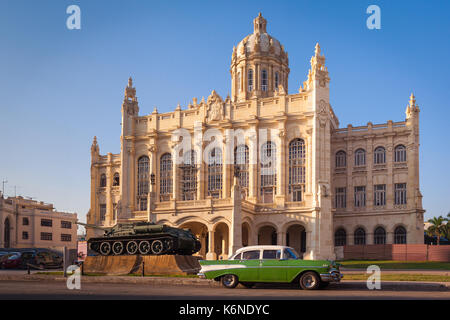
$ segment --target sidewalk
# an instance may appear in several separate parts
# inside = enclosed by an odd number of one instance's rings
[[[152,277],[148,276],[144,277],[134,276],[82,276],[82,282],[87,283],[113,283],[117,284],[124,283],[129,283],[153,285],[168,285],[175,286],[179,285],[192,286],[217,287],[221,287],[220,282],[216,281],[197,278],[165,277]],[[407,281],[382,281],[382,288],[386,290],[396,290],[417,291],[421,290],[428,291],[450,291],[450,282],[429,282]],[[62,276],[30,274],[32,275],[22,274],[0,274],[0,281],[30,281],[34,282],[43,281],[59,281],[64,282],[68,280]],[[343,279],[341,283],[331,285],[337,289],[340,287],[346,290],[353,289],[366,289],[366,280],[347,280]],[[271,283],[269,286],[275,285]]]

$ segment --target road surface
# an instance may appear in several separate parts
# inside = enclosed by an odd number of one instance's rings
[[[329,286],[326,290],[308,291],[302,290],[288,286],[272,285],[260,285],[251,289],[238,287],[234,289],[227,289],[220,287],[159,285],[158,286],[141,283],[81,283],[81,289],[68,290],[64,281],[32,281],[0,281],[0,300],[11,299],[143,299],[191,299],[195,300],[222,299],[231,299],[235,300],[246,299],[268,299],[272,300],[279,299],[396,299],[450,299],[450,291],[442,289],[408,288],[382,284],[382,290],[368,290],[364,283],[342,283]]]

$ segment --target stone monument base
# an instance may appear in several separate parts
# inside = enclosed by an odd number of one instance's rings
[[[199,258],[194,256],[180,255],[163,255],[159,256],[145,255],[124,255],[120,256],[87,256],[83,264],[83,273],[88,274],[122,275],[133,274],[141,274],[144,269],[144,275],[188,275],[197,274],[200,269]]]

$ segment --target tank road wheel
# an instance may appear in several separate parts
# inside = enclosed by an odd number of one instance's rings
[[[111,247],[110,243],[106,242],[102,242],[100,245],[99,250],[101,254],[105,256],[109,255],[111,251]]]
[[[136,242],[135,241],[131,241],[129,242],[128,242],[126,247],[127,251],[128,254],[133,255],[137,252],[138,248],[138,246]]]
[[[154,240],[151,245],[151,250],[153,254],[158,255],[162,253],[164,248],[163,242],[160,240]]]
[[[171,251],[173,248],[173,243],[172,239],[167,239],[165,240],[164,241],[164,247],[166,250],[167,251]]]
[[[114,254],[114,255],[118,255],[122,254],[124,247],[123,243],[119,241],[115,242],[114,242],[112,246],[112,250]]]
[[[144,240],[139,243],[139,252],[144,255],[149,254],[150,250],[150,243],[148,241]]]

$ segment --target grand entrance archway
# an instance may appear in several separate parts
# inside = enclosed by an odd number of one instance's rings
[[[306,251],[306,231],[305,229],[302,225],[296,224],[291,226],[287,229],[286,236],[286,245],[294,248],[300,255]]]
[[[9,248],[11,244],[10,239],[10,222],[8,217],[5,221],[4,226],[4,246],[5,248]]]
[[[193,255],[199,256],[202,256],[204,260],[208,251],[208,231],[207,226],[200,222],[188,222],[180,225],[180,228],[185,228],[191,230],[192,233],[199,239],[201,243],[201,247],[200,251]]]
[[[229,229],[227,224],[222,222],[220,222],[215,226],[214,231],[214,251],[218,259],[227,259],[229,254]]]
[[[258,234],[258,245],[276,245],[277,243],[277,234],[276,229],[272,226],[264,226],[259,229]]]

